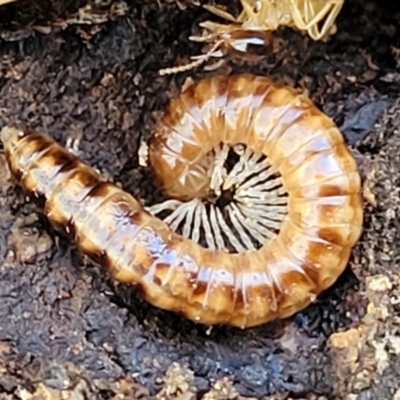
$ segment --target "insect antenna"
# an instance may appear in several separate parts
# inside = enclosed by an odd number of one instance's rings
[[[191,59],[195,61],[188,64],[162,69],[158,71],[161,76],[168,75],[187,71],[192,69],[198,67],[210,59],[211,57],[216,56],[218,48],[224,43],[224,40],[218,40],[206,54],[197,56],[192,56]]]

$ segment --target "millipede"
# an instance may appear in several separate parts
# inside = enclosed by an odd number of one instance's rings
[[[293,88],[278,84],[266,77],[249,74],[209,77],[192,84],[170,103],[164,114],[157,122],[150,140],[148,157],[161,189],[171,200],[147,208],[137,199],[102,176],[47,135],[35,131],[4,127],[1,132],[5,155],[12,173],[30,196],[44,199],[44,213],[54,226],[63,228],[84,254],[101,260],[115,280],[141,287],[145,299],[154,306],[182,314],[187,318],[206,325],[224,324],[244,328],[291,316],[313,302],[319,294],[334,283],[348,264],[352,248],[360,237],[363,221],[360,177],[356,163],[333,120],[323,113],[309,98]],[[211,199],[231,191],[230,203],[222,208]],[[231,149],[238,154],[233,167],[225,167]],[[166,208],[173,212],[164,219],[155,215]],[[183,234],[177,231],[179,223],[184,223]]]

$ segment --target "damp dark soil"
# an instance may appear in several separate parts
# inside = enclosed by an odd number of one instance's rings
[[[187,39],[198,30],[198,22],[215,18],[191,2],[137,1],[62,1],[26,0],[0,6],[0,126],[32,127],[48,133],[78,153],[81,158],[145,202],[154,202],[154,187],[148,170],[140,166],[138,152],[141,142],[146,140],[170,98],[177,95],[188,77],[195,80],[218,73],[251,72],[272,77],[277,81],[303,89],[339,125],[355,155],[363,176],[365,201],[364,232],[342,277],[312,305],[288,320],[246,330],[217,327],[210,330],[168,312],[156,309],[140,299],[140,294],[113,284],[102,270],[83,257],[72,244],[53,231],[40,212],[14,184],[0,152],[0,399],[126,399],[144,398],[173,399],[235,399],[245,397],[273,399],[400,399],[400,345],[399,336],[400,272],[400,150],[400,7],[394,2],[347,0],[337,21],[338,31],[326,42],[315,42],[294,30],[284,29],[274,33],[274,42],[261,61],[247,63],[240,59],[230,59],[217,70],[207,72],[201,68],[174,75],[159,76],[159,69],[189,62],[189,56],[201,54],[202,46]]]

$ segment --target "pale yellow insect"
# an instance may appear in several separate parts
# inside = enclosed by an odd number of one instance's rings
[[[223,24],[210,21],[205,21],[199,25],[206,30],[203,36],[191,36],[190,40],[199,42],[210,43],[211,47],[205,54],[192,57],[192,62],[186,65],[159,70],[161,75],[170,74],[186,71],[199,66],[213,57],[221,59],[216,64],[205,69],[214,69],[222,64],[226,55],[232,53],[238,53],[243,57],[250,57],[252,53],[248,50],[250,46],[265,46],[269,41],[269,34],[282,26],[293,27],[306,32],[313,40],[321,40],[336,32],[335,21],[343,5],[344,0],[240,0],[243,9],[239,16],[235,17],[221,8],[206,4],[204,8],[231,23]]]
[[[256,30],[275,31],[281,26],[293,27],[302,31],[306,31],[311,38],[315,40],[320,40],[336,31],[335,21],[343,5],[344,0],[240,0],[243,10],[240,15],[236,18],[222,9],[217,7],[208,5],[204,6],[207,10],[233,23],[240,23],[243,30]],[[216,26],[219,30],[222,26]],[[318,25],[322,23],[321,27]]]

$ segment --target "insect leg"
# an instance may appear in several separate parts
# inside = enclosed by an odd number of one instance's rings
[[[241,3],[243,7],[244,11],[247,15],[248,18],[251,19],[252,23],[257,27],[260,27],[264,22],[264,20],[260,19],[260,15],[254,10],[254,6],[250,6],[252,5],[246,0],[241,0]]]
[[[295,2],[295,0],[290,0],[292,7],[292,17],[297,29],[306,30],[313,39],[316,40],[323,38],[333,24],[335,19],[339,12],[343,4],[342,0],[337,1],[333,0],[328,3],[316,14],[314,8],[312,0],[305,0],[303,14],[304,12],[304,19],[298,6]],[[320,33],[317,26],[317,25],[328,13],[329,11],[330,13]],[[332,10],[332,5],[334,6]]]
[[[327,18],[321,30],[320,34],[320,38],[322,38],[327,34],[334,24],[335,21],[343,5],[343,1],[339,1],[338,3],[334,4],[332,9]]]
[[[210,51],[203,55],[194,61],[186,65],[178,66],[170,68],[167,68],[159,70],[159,74],[162,75],[167,75],[174,74],[180,72],[184,72],[199,66],[205,62],[211,57],[212,57],[216,50],[223,44],[224,40],[218,40],[213,46],[210,50]],[[193,56],[192,59],[194,58]]]
[[[210,5],[203,5],[204,8],[211,13],[223,19],[225,19],[235,23],[238,22],[236,18],[229,13],[218,7],[217,7]]]

